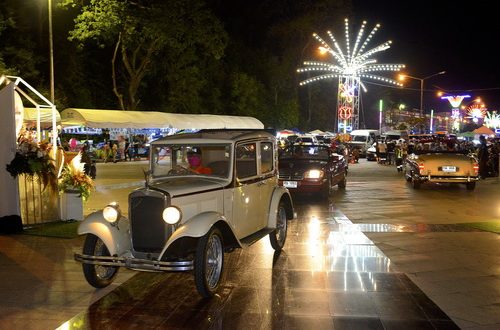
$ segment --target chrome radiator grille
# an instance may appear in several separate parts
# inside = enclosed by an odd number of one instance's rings
[[[160,192],[148,190],[144,192],[140,191],[132,193],[129,198],[129,212],[131,231],[133,250],[140,252],[156,253],[161,252],[167,240],[171,230],[162,218],[162,213],[167,204],[167,199],[165,195]]]
[[[279,179],[282,180],[302,180],[303,178],[303,173],[292,169],[280,169],[279,172]]]

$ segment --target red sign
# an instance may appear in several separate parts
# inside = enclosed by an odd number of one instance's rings
[[[339,118],[344,120],[349,119],[352,117],[352,109],[351,107],[343,106],[339,108],[338,114]]]

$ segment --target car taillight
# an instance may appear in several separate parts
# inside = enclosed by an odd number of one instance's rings
[[[479,165],[478,163],[474,163],[473,168],[476,175],[479,173]]]

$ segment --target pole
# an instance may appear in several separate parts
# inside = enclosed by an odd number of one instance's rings
[[[383,105],[383,101],[381,98],[379,101],[379,133],[382,134],[382,121]]]
[[[423,112],[423,95],[424,79],[420,79],[420,118],[422,121],[423,123],[423,117],[424,119]],[[426,133],[425,132],[425,128],[423,127],[421,127],[421,133]],[[422,131],[423,129],[423,132]]]
[[[48,5],[49,27],[49,37],[50,59],[50,87],[51,101],[53,105],[54,103],[55,94],[54,89],[54,63],[53,46],[53,42],[52,21],[52,0],[48,0]]]
[[[430,132],[432,135],[433,131],[433,119],[434,111],[435,110],[431,109],[430,125]]]

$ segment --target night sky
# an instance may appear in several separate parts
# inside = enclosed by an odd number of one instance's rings
[[[449,91],[449,95],[470,94],[472,98],[481,97],[490,111],[500,109],[500,66],[498,62],[497,43],[500,24],[497,12],[488,1],[467,2],[466,6],[456,1],[397,1],[375,0],[353,0],[353,10],[354,14],[351,18],[351,24],[356,24],[354,31],[358,31],[361,21],[366,20],[370,29],[377,23],[382,24],[381,28],[377,33],[379,39],[373,40],[372,45],[388,40],[394,41],[391,48],[378,56],[379,63],[401,63],[406,65],[406,74],[420,78],[424,78],[444,70],[447,73],[424,80],[424,109],[432,108],[438,111],[445,111],[450,109],[448,101],[440,100],[434,94],[438,88]],[[415,108],[419,108],[420,81],[412,79],[408,83],[407,88],[414,89],[413,98],[410,91],[402,92],[402,98],[411,98]],[[370,99],[368,91],[366,101]]]

